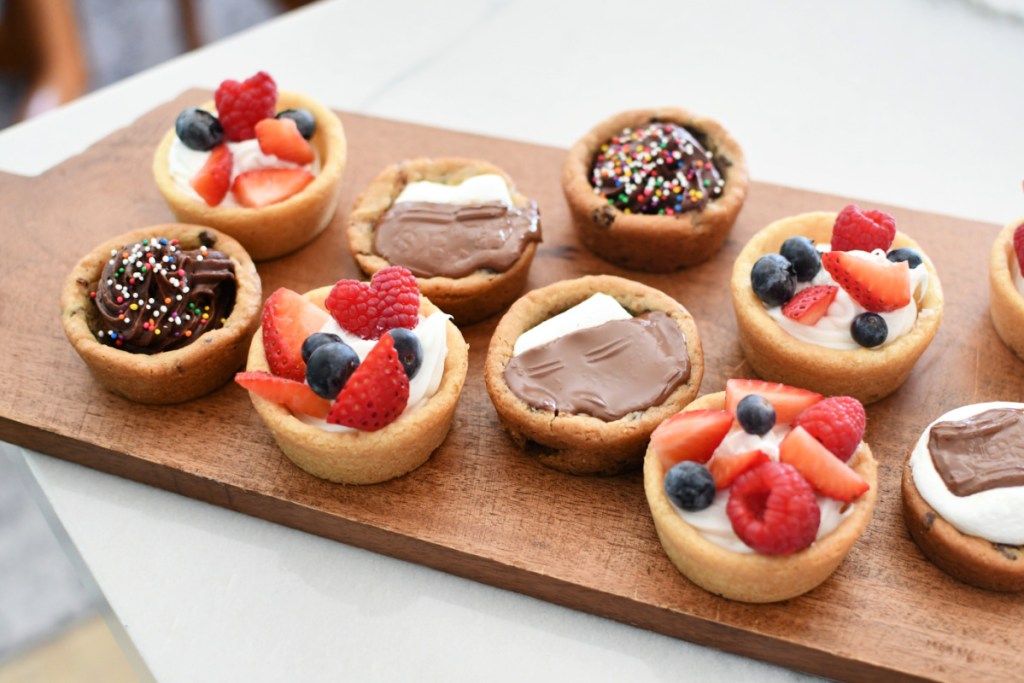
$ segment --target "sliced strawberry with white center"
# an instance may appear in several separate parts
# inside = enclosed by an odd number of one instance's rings
[[[728,379],[726,386],[726,411],[735,416],[738,403],[746,396],[752,394],[760,395],[771,403],[776,413],[776,424],[788,425],[806,408],[822,400],[823,395],[803,389],[757,379]]]
[[[300,382],[305,381],[306,365],[302,358],[301,349],[304,342],[309,335],[319,331],[330,318],[328,313],[295,292],[285,288],[279,288],[265,302],[262,317],[262,337],[266,358],[273,374]]]
[[[738,476],[757,465],[770,460],[769,456],[760,450],[754,450],[732,454],[718,453],[708,462],[708,468],[714,479],[717,491],[728,488]]]
[[[221,144],[213,149],[205,164],[195,176],[191,179],[190,184],[204,201],[210,206],[217,206],[222,202],[230,187],[233,160],[232,155],[226,144]]]
[[[286,118],[268,118],[255,123],[255,133],[261,150],[264,154],[273,155],[280,159],[302,165],[310,164],[314,159],[314,153],[311,145],[301,134],[294,120]]]
[[[666,470],[682,461],[707,462],[728,433],[733,423],[733,415],[721,410],[695,410],[681,412],[662,422],[651,435],[652,446]]]
[[[238,372],[235,377],[235,381],[244,388],[265,399],[282,405],[293,412],[304,414],[323,419],[327,417],[331,406],[329,401],[318,396],[304,383],[272,375],[264,371]]]
[[[829,252],[822,255],[822,265],[842,289],[848,293],[852,299],[869,311],[878,313],[895,311],[909,304],[911,300],[910,277],[910,268],[907,262],[876,261],[854,255],[848,252]]]
[[[798,426],[785,437],[780,445],[780,462],[791,465],[819,492],[828,497],[845,502],[851,502],[860,496],[870,488],[869,484],[854,470],[834,455],[802,427]]]
[[[267,168],[245,172],[236,177],[231,191],[240,205],[251,208],[260,208],[283,201],[298,193],[314,180],[314,176],[305,170],[296,168]]]
[[[834,300],[839,288],[831,285],[818,285],[809,287],[800,291],[788,302],[783,306],[782,311],[784,316],[804,325],[813,326],[825,315],[829,307]]]

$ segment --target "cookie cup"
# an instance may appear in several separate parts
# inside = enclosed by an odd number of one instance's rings
[[[717,121],[677,108],[656,108],[621,112],[598,124],[572,146],[563,165],[562,186],[577,234],[585,246],[603,259],[627,269],[655,272],[666,272],[706,261],[718,251],[726,239],[746,198],[748,187],[748,174],[744,155],[739,145]],[[671,122],[685,127],[713,156],[713,160],[725,182],[723,194],[700,211],[689,211],[674,215],[627,214],[610,204],[603,196],[596,194],[590,180],[591,171],[600,146],[625,129],[642,127],[654,122]]]
[[[692,582],[712,593],[734,600],[753,603],[777,602],[798,596],[811,590],[826,580],[843,561],[872,518],[877,496],[877,464],[868,445],[862,441],[853,457],[853,468],[871,487],[852,505],[853,509],[834,531],[804,549],[789,555],[769,555],[736,553],[706,540],[698,531],[679,516],[664,491],[665,470],[653,447],[648,447],[644,462],[644,487],[658,536],[667,555],[678,570]],[[725,409],[725,392],[703,395],[684,410]]]
[[[68,339],[97,381],[109,391],[132,401],[151,404],[171,404],[190,400],[211,392],[229,381],[237,369],[244,363],[249,340],[258,325],[262,296],[260,279],[251,258],[237,241],[210,228],[181,224],[166,224],[137,229],[111,239],[98,246],[78,263],[65,280],[61,294],[61,320]],[[96,336],[98,311],[91,297],[112,251],[154,237],[176,238],[184,249],[194,249],[202,245],[224,252],[234,263],[237,286],[234,306],[222,327],[206,331],[187,346],[150,355],[130,352],[101,343]]]
[[[317,130],[310,142],[317,150],[321,165],[320,172],[306,188],[286,200],[261,208],[251,208],[236,206],[209,206],[201,199],[181,189],[170,174],[168,156],[176,135],[173,127],[165,134],[154,155],[152,170],[158,188],[171,210],[179,221],[213,227],[237,239],[256,261],[278,257],[296,250],[311,241],[327,227],[334,215],[341,192],[341,180],[347,161],[347,145],[342,123],[333,112],[315,100],[303,95],[281,91],[278,98],[278,111],[294,108],[308,109],[316,119]],[[209,111],[216,111],[213,102],[207,102],[200,107]]]
[[[1017,290],[1014,277],[1019,271],[1013,243],[1013,234],[1018,226],[1024,224],[1024,217],[1007,225],[998,235],[993,245],[990,258],[990,315],[997,333],[1004,343],[1020,358],[1024,359],[1024,297]]]
[[[650,434],[663,420],[679,411],[696,396],[705,371],[700,337],[692,316],[681,304],[660,291],[642,284],[614,276],[588,276],[576,279],[563,281],[532,291],[515,302],[499,323],[491,339],[484,367],[484,379],[501,424],[517,445],[544,465],[570,474],[613,474],[639,465]],[[611,296],[634,315],[658,310],[670,316],[685,336],[691,371],[688,379],[671,393],[663,403],[609,422],[587,415],[559,413],[533,408],[511,391],[502,374],[512,358],[515,341],[527,330],[600,292]]]
[[[426,462],[448,434],[468,369],[468,346],[455,325],[448,321],[446,336],[448,349],[441,383],[437,391],[423,406],[375,432],[354,431],[344,432],[331,432],[301,421],[282,405],[262,398],[250,392],[253,405],[284,454],[296,465],[312,475],[338,483],[362,485],[379,483],[404,475]],[[248,371],[269,371],[260,328],[253,337],[246,367]],[[306,293],[305,297],[322,308],[332,287],[325,287]],[[420,315],[427,316],[438,310],[427,298],[421,296]]]
[[[769,316],[764,305],[754,293],[750,278],[752,267],[763,254],[776,253],[787,238],[800,235],[808,237],[818,243],[829,243],[836,214],[831,212],[814,212],[781,219],[771,224],[754,235],[735,260],[731,282],[732,297],[742,351],[753,370],[764,379],[802,387],[826,395],[845,395],[855,397],[864,404],[873,403],[892,393],[905,382],[918,359],[928,346],[938,330],[943,310],[943,295],[938,275],[931,261],[914,241],[902,233],[896,233],[892,247],[910,247],[918,251],[928,272],[927,292],[918,302],[919,308],[915,325],[906,335],[887,345],[872,349],[836,350],[799,340],[789,334]]]
[[[375,227],[405,187],[412,182],[428,181],[456,186],[469,178],[485,174],[497,174],[505,180],[515,207],[522,209],[530,205],[530,200],[516,190],[511,179],[505,171],[485,161],[457,158],[408,160],[388,167],[381,172],[358,198],[348,218],[347,235],[351,252],[361,270],[369,276],[393,264],[374,250]],[[503,272],[480,270],[461,278],[439,277],[417,277],[421,292],[440,308],[454,317],[456,324],[465,325],[485,319],[508,307],[524,289],[538,243],[533,241],[527,243],[521,255],[509,269]]]

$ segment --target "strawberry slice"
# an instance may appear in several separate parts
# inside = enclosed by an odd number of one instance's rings
[[[651,442],[658,456],[666,470],[684,460],[702,463],[707,462],[733,425],[733,416],[723,410],[696,410],[681,412],[669,418],[660,424],[651,435]]]
[[[300,413],[323,419],[327,417],[331,407],[329,401],[316,395],[306,384],[281,377],[277,377],[266,372],[260,371],[238,372],[235,377],[235,381],[244,388],[265,399],[282,405],[295,413]]]
[[[869,489],[869,484],[855,471],[833,454],[802,427],[797,426],[785,437],[780,445],[780,462],[791,465],[819,492],[828,497],[845,502],[852,502]]]
[[[302,165],[310,164],[314,159],[314,154],[311,145],[301,134],[294,120],[286,118],[268,118],[255,123],[255,133],[261,150],[264,154],[273,155],[280,159]]]
[[[818,322],[826,313],[838,291],[838,287],[830,285],[818,285],[809,287],[800,291],[788,302],[782,307],[782,314],[786,317],[805,325],[812,326]]]
[[[1024,270],[1024,243],[1024,224],[1020,224],[1015,230],[1013,234],[1013,244],[1018,263],[1018,269]]]
[[[260,208],[283,201],[303,190],[315,177],[308,172],[298,168],[266,168],[245,172],[236,177],[231,190],[236,200],[240,205],[250,208]]]
[[[877,249],[887,251],[891,245],[896,234],[895,218],[879,210],[863,211],[855,205],[848,205],[838,215],[834,224],[831,245],[831,251],[847,251],[856,250],[871,251]]]
[[[726,411],[735,416],[738,403],[746,396],[750,394],[757,394],[768,400],[776,410],[776,424],[784,425],[789,424],[806,408],[823,399],[822,395],[803,389],[757,379],[729,379],[726,384]]]
[[[345,426],[362,431],[377,431],[394,422],[403,412],[408,402],[409,392],[409,380],[394,347],[394,338],[388,334],[384,334],[348,380],[330,409],[327,422]]]
[[[266,357],[273,375],[300,382],[305,381],[306,365],[302,358],[301,347],[308,336],[320,330],[330,318],[326,312],[292,290],[281,288],[272,293],[265,303],[262,316],[262,336]]]
[[[205,202],[210,206],[217,206],[222,202],[230,187],[233,161],[231,153],[226,144],[221,144],[213,149],[205,164],[195,176],[191,179],[190,184]]]
[[[830,252],[822,255],[822,264],[838,285],[858,303],[870,312],[891,312],[908,305],[911,299],[909,268],[908,262],[875,261],[853,255],[847,252]]]
[[[760,450],[756,449],[749,451],[733,454],[720,453],[714,456],[708,464],[708,468],[714,479],[717,491],[728,488],[738,476],[757,465],[770,461],[770,457]]]

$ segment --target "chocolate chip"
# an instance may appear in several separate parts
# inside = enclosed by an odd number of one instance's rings
[[[936,515],[931,512],[927,512],[924,516],[924,524],[925,530],[930,530],[933,524],[936,519]]]
[[[992,543],[993,548],[1007,559],[1012,561],[1016,561],[1019,558],[1020,546],[1013,546],[1002,544]]]
[[[608,229],[612,227],[612,225],[616,218],[615,213],[611,206],[604,206],[594,210],[592,216],[593,222],[600,227]]]
[[[198,237],[200,244],[209,248],[213,246],[216,242],[216,237],[207,231],[203,230],[199,233]]]

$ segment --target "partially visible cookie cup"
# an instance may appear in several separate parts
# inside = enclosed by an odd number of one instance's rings
[[[304,95],[281,91],[278,98],[277,111],[294,108],[308,109],[316,119],[317,131],[310,141],[319,154],[321,170],[314,180],[300,192],[281,202],[260,208],[249,208],[237,206],[209,206],[202,200],[182,190],[171,175],[168,162],[169,152],[177,136],[173,127],[165,134],[154,155],[152,170],[157,186],[174,215],[182,222],[211,226],[237,239],[256,261],[271,259],[294,251],[311,241],[327,227],[334,215],[341,192],[341,181],[347,159],[347,145],[342,124],[335,114],[317,101]],[[214,112],[213,102],[207,102],[201,108]]]
[[[351,431],[345,432],[331,432],[299,420],[285,407],[250,393],[253,404],[282,451],[291,461],[310,474],[338,483],[363,485],[378,483],[404,475],[425,463],[447,436],[465,380],[468,367],[468,346],[455,326],[449,321],[446,326],[447,353],[441,383],[436,393],[422,406],[376,432]],[[249,352],[247,371],[269,371],[260,328],[254,336]],[[304,294],[307,299],[322,307],[332,287],[324,287]],[[439,309],[423,296],[420,308],[421,315],[427,316]]]
[[[1024,298],[1016,288],[1014,277],[1019,270],[1017,259],[1013,244],[1013,234],[1018,226],[1024,224],[1024,217],[1005,226],[996,239],[993,245],[990,258],[990,312],[992,321],[997,333],[1004,343],[1019,357],[1024,359]]]
[[[853,509],[837,528],[805,549],[789,555],[770,555],[736,553],[708,541],[692,526],[682,519],[673,507],[664,490],[665,470],[653,447],[648,447],[644,463],[644,482],[645,492],[659,538],[667,555],[679,571],[695,584],[717,595],[742,602],[763,603],[782,601],[808,592],[826,580],[843,561],[872,518],[877,494],[877,464],[868,445],[862,441],[855,454],[853,468],[871,487],[852,504]],[[724,409],[725,393],[720,392],[703,396],[683,410]]]
[[[897,231],[892,247],[911,247],[919,252],[928,271],[927,291],[920,301],[916,322],[908,333],[892,343],[873,349],[836,350],[799,340],[788,333],[771,317],[753,291],[750,275],[755,262],[765,254],[776,253],[788,237],[803,235],[819,243],[830,243],[836,213],[816,212],[780,219],[755,234],[743,249],[735,261],[731,282],[732,297],[738,328],[740,345],[749,364],[759,376],[765,379],[794,385],[827,395],[845,395],[854,397],[866,404],[875,402],[894,392],[906,381],[918,359],[925,351],[937,332],[943,312],[943,294],[938,275],[930,259],[911,238]]]
[[[694,319],[681,304],[660,291],[636,282],[612,276],[588,276],[560,282],[532,291],[517,301],[502,318],[492,337],[485,362],[484,380],[502,426],[517,445],[546,466],[573,474],[613,474],[639,465],[649,436],[656,426],[689,403],[697,394],[705,370],[700,338]],[[610,422],[586,415],[559,413],[533,408],[513,393],[504,379],[504,370],[512,358],[515,341],[525,332],[542,322],[580,303],[596,293],[603,293],[612,297],[635,316],[653,310],[668,314],[685,336],[691,371],[688,379],[678,387],[660,404]]]
[[[237,241],[215,230],[196,225],[166,224],[142,228],[117,236],[98,246],[79,262],[65,280],[61,295],[61,318],[66,335],[93,375],[106,389],[129,400],[151,404],[171,404],[190,400],[206,394],[227,383],[244,361],[249,340],[257,326],[262,296],[260,279],[251,258]],[[183,249],[195,249],[202,245],[224,252],[234,263],[237,284],[235,301],[231,311],[221,327],[206,331],[192,343],[179,349],[149,355],[122,350],[102,343],[96,337],[98,311],[91,297],[112,251],[154,237],[178,239]]]
[[[516,190],[512,180],[505,171],[485,161],[457,158],[407,160],[388,167],[381,172],[358,198],[348,218],[347,233],[350,249],[361,270],[369,276],[392,264],[374,250],[374,228],[392,205],[407,184],[423,181],[457,185],[469,178],[485,174],[499,175],[505,180],[515,206],[523,210],[531,201]],[[417,278],[421,292],[443,310],[453,316],[457,324],[464,325],[485,319],[508,307],[524,289],[538,243],[532,241],[527,243],[521,256],[508,270],[501,272],[481,270],[460,278],[438,276]]]
[[[622,112],[599,123],[572,146],[563,166],[562,185],[577,234],[585,246],[603,259],[627,269],[656,272],[670,271],[706,261],[718,251],[726,239],[746,198],[749,180],[744,155],[738,143],[717,121],[677,108],[655,108]],[[724,193],[700,211],[689,211],[674,215],[626,214],[610,204],[603,196],[596,194],[589,178],[599,147],[626,128],[638,128],[654,122],[669,122],[685,127],[710,151],[725,182]]]

